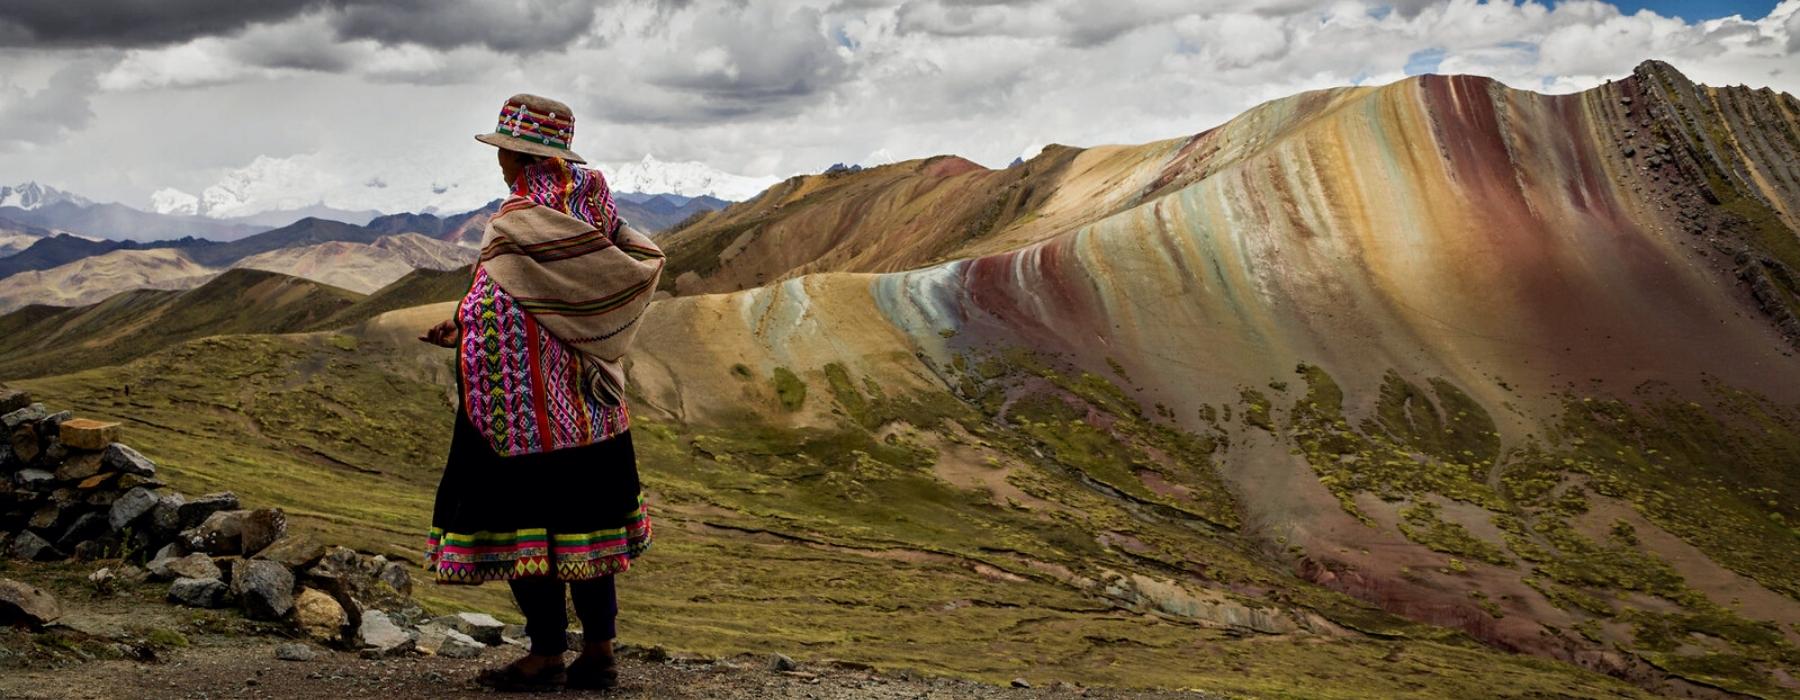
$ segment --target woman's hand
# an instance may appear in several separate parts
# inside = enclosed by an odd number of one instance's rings
[[[456,346],[459,334],[459,330],[454,320],[446,320],[427,330],[424,335],[418,336],[420,341],[447,348],[452,348]]]

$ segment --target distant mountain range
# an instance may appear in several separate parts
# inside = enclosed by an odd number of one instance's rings
[[[773,177],[752,177],[730,174],[696,161],[662,162],[647,154],[639,161],[599,165],[614,192],[666,193],[688,197],[708,196],[727,201],[743,201],[751,198],[782,179]]]

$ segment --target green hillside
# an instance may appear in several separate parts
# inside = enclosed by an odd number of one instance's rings
[[[712,653],[771,647],[896,667],[927,667],[1000,682],[1024,672],[1114,686],[1196,687],[1261,696],[1322,697],[1488,695],[1498,687],[1508,696],[1635,697],[1636,689],[1570,666],[1494,651],[1458,633],[1404,620],[1291,577],[1280,560],[1236,537],[1229,493],[1193,509],[1155,494],[1096,488],[1129,460],[1149,458],[1198,489],[1209,488],[1208,439],[1158,427],[1116,402],[1117,388],[1089,376],[1045,390],[1036,410],[996,421],[977,403],[939,397],[892,397],[836,366],[804,401],[833,406],[843,419],[830,428],[790,429],[750,415],[728,427],[687,426],[640,415],[633,431],[660,535],[653,552],[623,580],[625,638]],[[124,420],[129,440],[155,459],[177,487],[193,492],[232,488],[253,505],[278,505],[325,538],[417,562],[452,416],[443,378],[422,369],[421,354],[448,361],[448,351],[368,344],[352,329],[339,333],[198,339],[119,365],[16,384],[86,415]],[[432,605],[511,612],[503,587],[423,589]],[[1057,434],[1056,402],[1118,413],[1116,434]],[[741,391],[777,405],[779,389],[773,378],[743,377]],[[1243,594],[1190,589],[1173,580],[1191,573],[1226,584]],[[1124,546],[1102,547],[1093,533],[1104,532]]]
[[[456,270],[442,271],[420,268],[372,293],[354,304],[344,308],[313,325],[314,329],[340,328],[364,321],[385,312],[433,303],[459,300],[471,284],[471,267],[465,267]]]
[[[250,269],[231,269],[196,289],[181,291],[131,291],[89,306],[71,308],[27,307],[0,317],[0,380],[65,373],[127,361],[193,338],[232,333],[282,333],[306,329],[363,299],[360,294],[295,277]]]

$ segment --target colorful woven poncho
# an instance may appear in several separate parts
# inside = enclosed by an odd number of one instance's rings
[[[470,419],[500,455],[510,456],[555,450],[603,441],[629,428],[629,416],[622,399],[623,376],[621,362],[660,278],[665,256],[648,238],[622,222],[601,173],[550,158],[526,169],[485,231],[473,284],[457,310],[461,334],[458,362],[463,402]]]

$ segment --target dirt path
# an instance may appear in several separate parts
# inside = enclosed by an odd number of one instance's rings
[[[0,697],[18,700],[159,698],[176,699],[271,698],[318,700],[493,697],[469,681],[478,669],[508,662],[520,652],[503,649],[488,650],[481,658],[465,660],[417,656],[372,660],[347,653],[322,651],[319,659],[301,662],[276,660],[274,650],[279,640],[252,637],[217,646],[196,646],[166,654],[167,659],[152,663],[117,659],[88,662],[41,670],[11,669],[0,675]],[[1191,693],[1102,691],[1067,687],[1021,689],[999,687],[959,680],[809,666],[797,672],[773,672],[760,658],[748,655],[726,660],[684,659],[657,662],[628,657],[622,664],[622,688],[606,693],[565,691],[553,695],[565,698],[775,699],[784,698],[815,700],[890,699],[1188,698],[1207,697]]]

